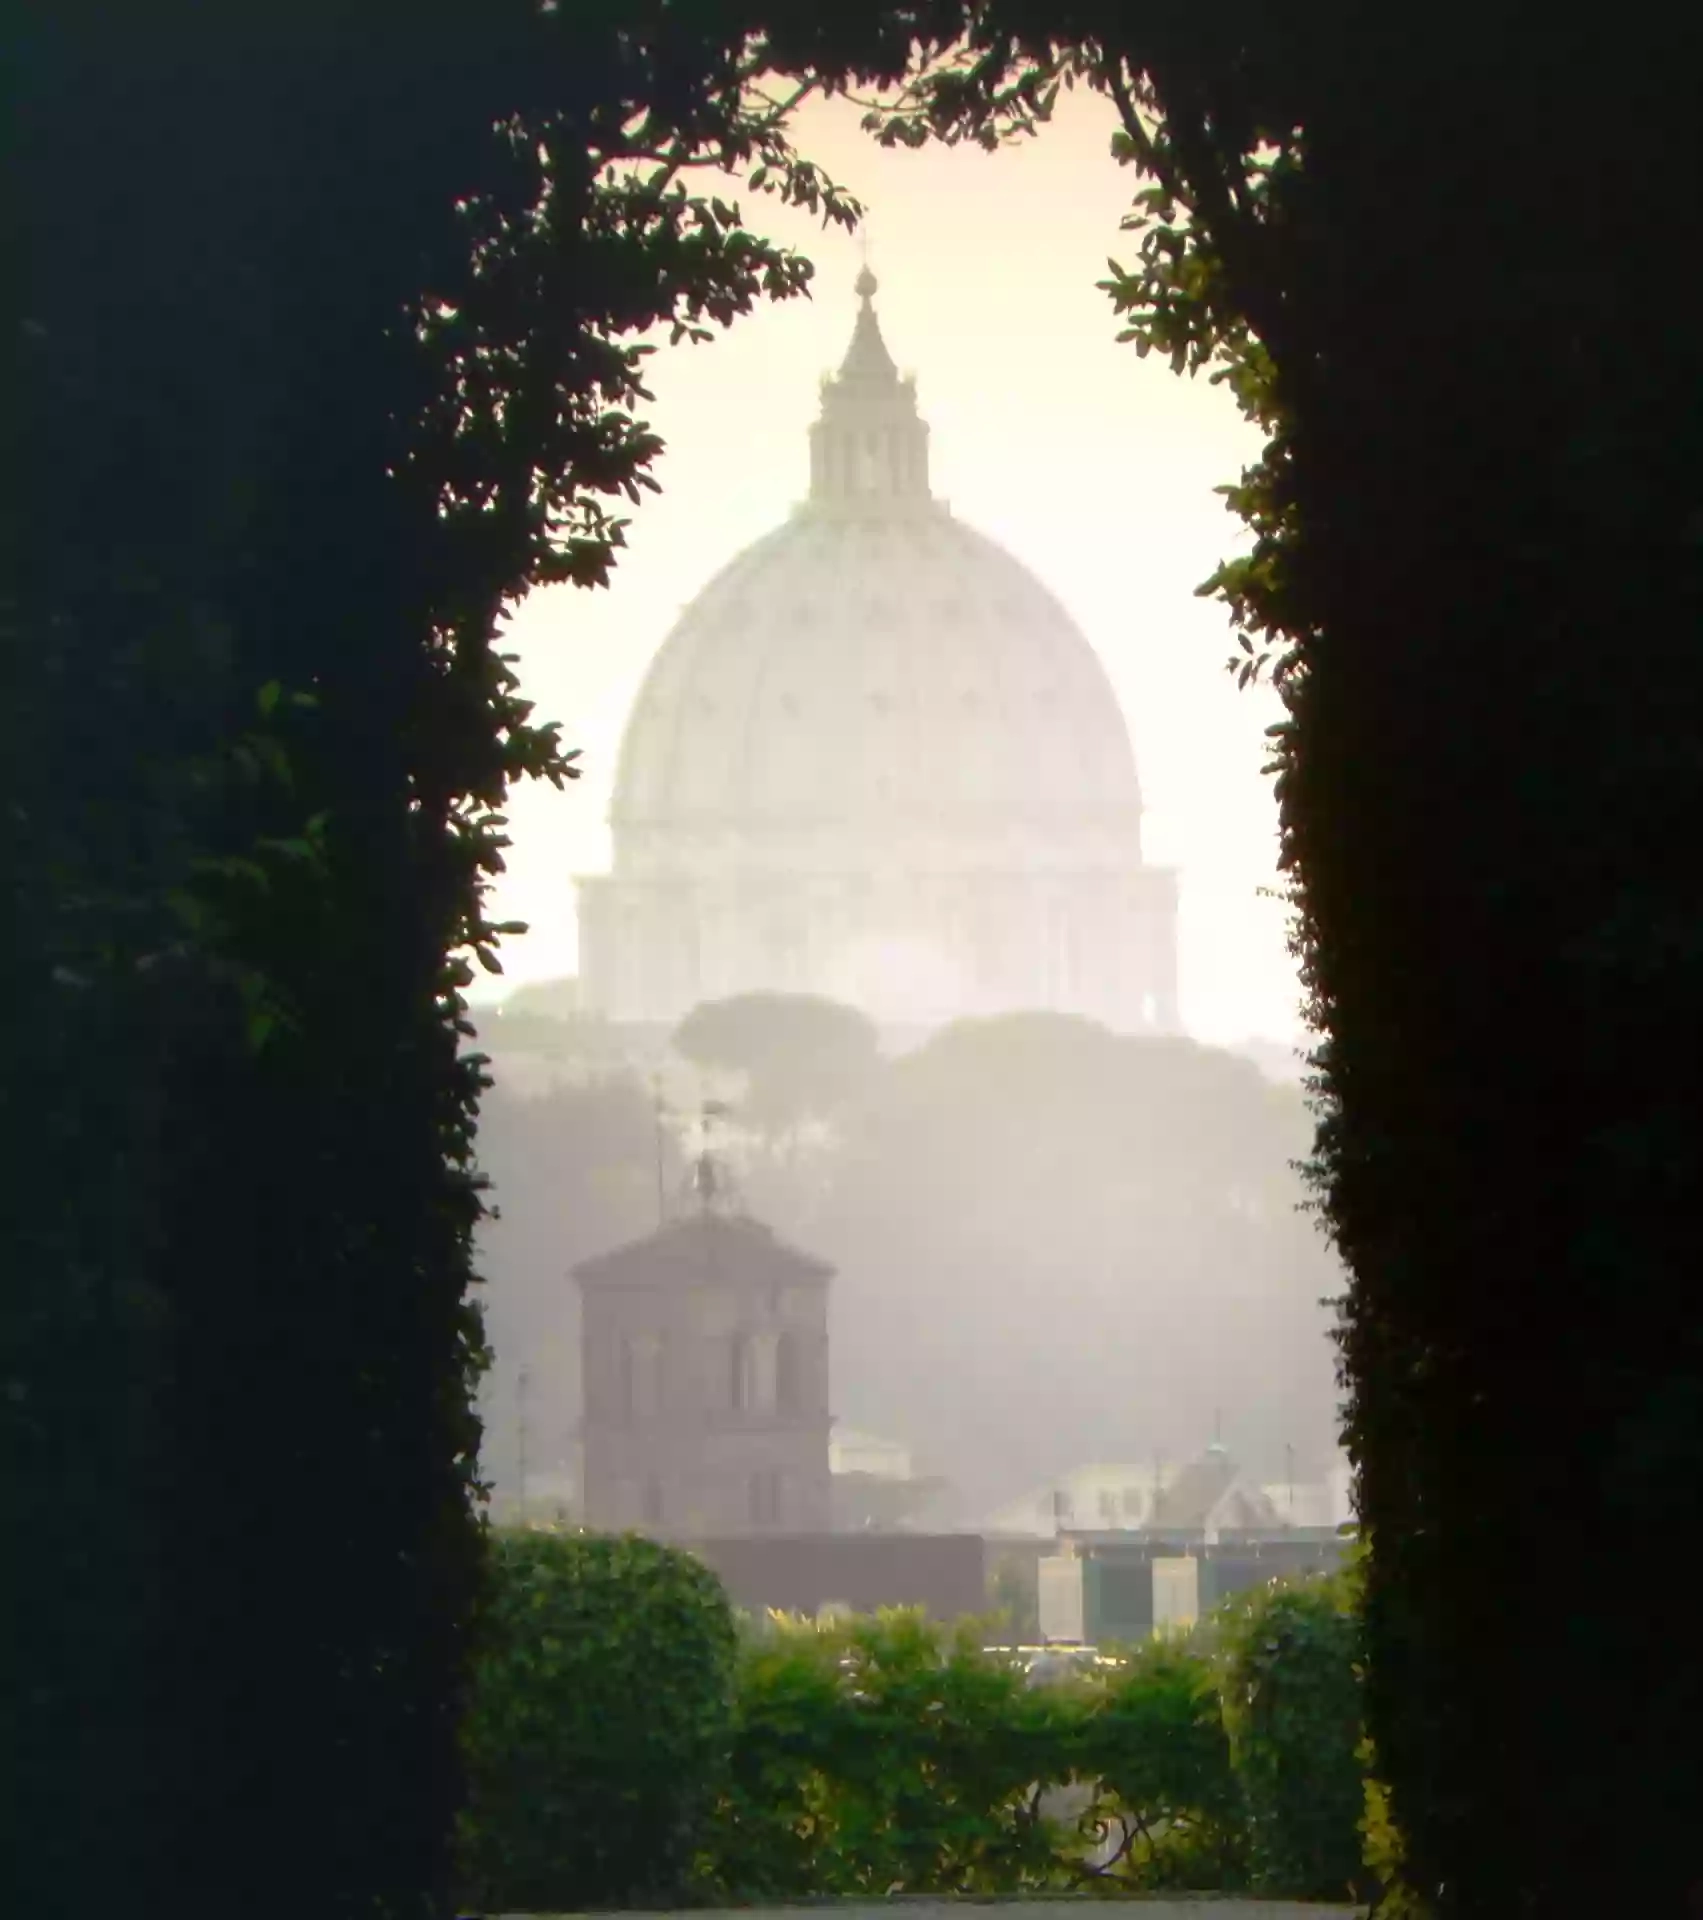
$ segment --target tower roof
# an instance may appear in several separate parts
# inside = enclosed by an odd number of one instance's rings
[[[788,1245],[762,1224],[744,1215],[726,1215],[706,1210],[666,1224],[649,1235],[577,1264],[570,1276],[583,1286],[692,1285],[718,1280],[764,1285],[824,1284],[832,1277],[833,1267]]]

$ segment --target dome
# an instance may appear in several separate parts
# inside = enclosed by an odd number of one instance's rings
[[[754,991],[807,992],[847,1001],[908,1032],[974,1013],[1041,1008],[1086,1014],[1123,1029],[1174,1026],[1175,878],[1142,862],[1140,789],[1124,718],[1099,660],[1058,599],[1003,547],[957,520],[928,490],[928,429],[882,338],[866,268],[851,342],[810,433],[810,493],[788,520],[733,558],[686,608],[650,666],[625,732],[610,811],[615,871],[580,883],[581,972],[587,1003],[620,1021],[669,1025],[701,1000]]]
[[[948,830],[1039,835],[1098,828],[1125,859],[1138,858],[1141,800],[1127,729],[1100,661],[1056,597],[1003,547],[955,519],[927,490],[927,429],[917,414],[913,382],[898,376],[873,311],[874,277],[866,268],[857,281],[861,309],[841,372],[824,384],[822,415],[812,432],[812,490],[789,520],[730,561],[687,607],[653,663],[629,721],[619,764],[610,821],[659,851],[683,828],[783,834],[837,827],[855,837]]]
[[[793,832],[808,822],[862,823],[884,836],[910,825],[1033,830],[1097,823],[1121,837],[1130,855],[1139,853],[1140,794],[1127,732],[1108,680],[1091,648],[1053,595],[1004,549],[932,502],[905,514],[824,513],[807,506],[726,566],[687,608],[653,664],[637,702],[622,749],[611,817],[617,828],[696,824]]]

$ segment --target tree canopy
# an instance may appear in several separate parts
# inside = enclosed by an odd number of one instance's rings
[[[1089,1458],[1192,1454],[1212,1436],[1214,1411],[1223,1411],[1248,1465],[1279,1472],[1286,1445],[1321,1466],[1332,1447],[1331,1314],[1320,1302],[1342,1284],[1322,1238],[1295,1210],[1303,1192],[1294,1168],[1310,1135],[1297,1090],[1274,1086],[1246,1061],[1188,1040],[1118,1037],[1088,1021],[1040,1013],[958,1023],[888,1066],[849,1122],[815,1208],[797,1228],[833,1263],[836,1391],[849,1419],[900,1432],[972,1502],[967,1517]]]
[[[831,1119],[866,1088],[879,1062],[879,1041],[873,1021],[854,1008],[811,995],[764,992],[700,1004],[680,1024],[672,1038],[673,1051],[697,1066],[743,1077],[738,1118],[770,1137],[792,1134],[806,1121]]]

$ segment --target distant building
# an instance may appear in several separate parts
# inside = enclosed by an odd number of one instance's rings
[[[932,1620],[947,1621],[988,1611],[987,1558],[984,1542],[976,1535],[873,1532],[693,1541],[690,1548],[719,1574],[735,1606],[758,1619],[772,1611],[821,1618],[847,1613],[872,1613],[890,1607],[920,1607]]]
[[[931,1508],[936,1507],[948,1490],[948,1482],[937,1476],[919,1476],[914,1472],[910,1450],[901,1443],[837,1424],[830,1443],[834,1529],[841,1532],[914,1530]]]
[[[1143,803],[1126,722],[1100,660],[1058,599],[1003,547],[958,520],[929,490],[928,429],[882,338],[866,269],[851,343],[810,434],[810,490],[789,519],[732,560],[689,605],[654,659],[625,728],[611,808],[613,871],[579,881],[580,954],[586,1006],[625,1026],[669,1031],[696,1003],[751,991],[812,992],[862,1007],[889,1034],[920,1034],[955,1018],[1028,1009],[1087,1015],[1123,1032],[1177,1032],[1176,875],[1143,857]]]
[[[573,1271],[582,1294],[583,1461],[585,1522],[594,1529],[641,1529],[659,1537],[694,1539],[828,1532],[832,1522],[829,1446],[827,1298],[831,1268],[783,1244],[762,1224],[705,1206],[638,1241],[583,1263]]]
[[[1064,1535],[1057,1552],[1041,1554],[1033,1567],[1042,1637],[1100,1645],[1143,1640],[1157,1629],[1187,1627],[1233,1596],[1283,1579],[1332,1573],[1343,1564],[1345,1542],[1333,1533],[1297,1531],[1260,1538],[1204,1544],[1139,1534]]]
[[[1053,1538],[1068,1527],[1132,1528],[1141,1526],[1152,1510],[1159,1467],[1154,1463],[1086,1464],[1045,1483],[988,1515],[981,1525],[991,1535]]]
[[[1139,1533],[1187,1543],[1207,1544],[1244,1539],[1277,1538],[1294,1529],[1331,1530],[1349,1518],[1346,1466],[1319,1485],[1260,1485],[1244,1474],[1223,1446],[1215,1441],[1196,1461],[1090,1464],[1059,1476],[988,1515],[981,1525],[991,1537],[1054,1539],[1073,1533]]]
[[[1261,1490],[1284,1525],[1297,1528],[1332,1529],[1354,1523],[1352,1468],[1346,1460],[1337,1460],[1322,1481],[1301,1483],[1268,1483]]]

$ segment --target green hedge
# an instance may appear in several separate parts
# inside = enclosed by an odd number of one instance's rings
[[[731,1610],[717,1577],[695,1559],[636,1536],[611,1537],[537,1530],[493,1535],[493,1597],[482,1640],[465,1740],[471,1782],[460,1847],[464,1901],[493,1912],[542,1911],[674,1902],[684,1898],[694,1849],[728,1742],[737,1638]]]
[[[1361,1625],[1352,1575],[1272,1585],[1228,1601],[1218,1615],[1222,1668],[1222,1709],[1243,1799],[1252,1883],[1257,1890],[1301,1898],[1328,1899],[1363,1893],[1367,1792],[1361,1757]]]
[[[905,1609],[822,1625],[778,1617],[740,1636],[714,1576],[689,1557],[638,1539],[535,1532],[496,1537],[496,1601],[468,1737],[475,1800],[463,1828],[467,1891],[490,1911],[560,1911],[602,1905],[780,1902],[809,1897],[1067,1891],[1242,1891],[1327,1899],[1366,1894],[1361,1832],[1369,1805],[1360,1762],[1358,1619],[1349,1580],[1300,1580],[1238,1597],[1194,1635],[1114,1651],[1114,1660],[1050,1685],[1033,1686],[1016,1660],[984,1650],[990,1627],[972,1619],[944,1629]]]
[[[962,1623],[944,1635],[907,1610],[822,1627],[784,1622],[743,1652],[728,1764],[700,1861],[701,1881],[718,1898],[771,1900],[803,1895],[1003,1889],[1045,1883],[1052,1852],[1043,1825],[1020,1814],[1029,1783],[1058,1776],[1058,1759],[1078,1740],[1083,1713],[1074,1697],[1025,1689],[1020,1671],[983,1654],[976,1623]]]

